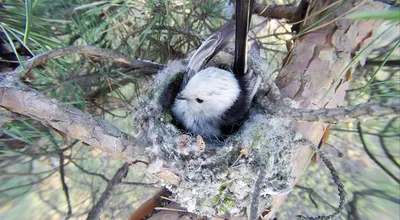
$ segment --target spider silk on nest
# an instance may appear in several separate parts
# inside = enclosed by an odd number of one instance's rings
[[[254,103],[251,109],[249,118],[238,131],[223,140],[206,139],[199,135],[193,135],[184,131],[177,127],[171,113],[172,104],[177,93],[188,61],[184,60],[170,61],[165,69],[161,70],[157,75],[154,82],[146,95],[141,96],[134,115],[135,133],[133,135],[147,145],[146,151],[151,155],[151,162],[147,168],[147,172],[156,178],[161,179],[163,184],[172,192],[171,198],[189,211],[201,215],[209,216],[227,214],[234,216],[244,214],[245,210],[250,208],[254,190],[254,186],[260,174],[264,173],[263,181],[259,185],[259,209],[271,206],[271,195],[288,193],[292,190],[289,182],[293,178],[290,174],[291,168],[291,158],[294,151],[303,145],[302,136],[292,131],[293,126],[290,119],[268,114],[262,110]],[[264,79],[270,78],[266,72],[268,66],[257,50],[251,50],[249,57],[249,62],[252,69]],[[216,65],[229,62],[231,55],[221,51],[208,65]],[[266,86],[262,82],[261,87]]]

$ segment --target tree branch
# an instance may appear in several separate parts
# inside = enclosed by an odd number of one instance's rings
[[[340,178],[338,173],[334,167],[332,163],[322,150],[321,150],[315,145],[311,143],[309,143],[309,147],[310,145],[316,153],[317,152],[320,157],[326,166],[329,170],[332,176],[333,182],[337,185],[338,189],[338,193],[340,198],[339,205],[337,209],[335,209],[335,212],[330,215],[326,215],[314,217],[307,217],[299,215],[297,217],[301,219],[334,219],[339,216],[341,212],[344,208],[344,205],[346,200],[347,194],[345,191],[344,186]]]
[[[381,100],[353,106],[340,107],[336,108],[324,108],[315,110],[313,109],[301,109],[291,108],[286,105],[282,101],[278,100],[277,104],[268,100],[258,100],[258,101],[264,109],[274,113],[280,113],[299,121],[317,122],[328,123],[340,123],[353,121],[358,120],[362,120],[386,117],[398,116],[400,113],[400,100],[396,98],[392,98],[390,99],[385,99]]]
[[[59,154],[59,166],[60,178],[62,186],[62,188],[64,192],[67,203],[68,210],[67,214],[66,219],[68,219],[71,217],[72,213],[72,209],[70,200],[68,187],[65,180],[64,162],[64,156],[62,152],[60,153]]]
[[[383,135],[379,135],[379,140],[385,154],[393,164],[397,166],[397,168],[400,168],[400,163],[396,160],[395,156],[391,154],[391,153],[387,147],[385,143],[384,137]],[[389,121],[385,127],[380,133],[381,134],[383,134],[388,131],[388,130],[399,117],[395,117]]]
[[[387,117],[396,116],[400,114],[400,100],[397,98],[392,98],[390,99],[384,99],[379,101],[371,102],[354,106],[350,106],[331,109],[308,110],[292,109],[285,110],[285,114],[298,120],[313,122],[335,123],[369,119]]]
[[[306,187],[299,185],[295,185],[294,188],[297,188],[305,191],[311,196],[315,196],[318,200],[322,201],[322,202],[330,207],[336,211],[338,211],[337,207],[334,206],[327,201],[318,194],[314,189]]]
[[[260,169],[258,177],[254,185],[254,190],[252,196],[251,206],[250,208],[249,219],[257,219],[259,212],[258,213],[260,194],[261,188],[260,186],[264,180],[266,173],[266,172],[262,165],[262,168]]]
[[[2,194],[8,191],[18,189],[25,187],[33,186],[34,185],[41,182],[50,177],[55,173],[58,171],[55,170],[53,171],[48,175],[36,181],[21,185],[8,188],[4,189],[2,189],[0,190],[0,194]]]
[[[124,163],[122,167],[118,169],[118,170],[108,184],[105,190],[102,194],[98,202],[97,202],[89,213],[87,219],[99,219],[101,212],[103,209],[105,204],[109,199],[110,198],[115,186],[121,182],[122,178],[124,178],[126,175],[130,166],[129,163]]]
[[[391,66],[396,67],[400,66],[400,60],[389,60],[385,62],[384,66]],[[380,60],[367,60],[365,64],[366,65],[374,66],[378,66],[382,64],[384,62]]]
[[[155,26],[151,29],[156,30],[166,30],[175,32],[192,37],[195,37],[199,39],[199,40],[203,40],[207,39],[207,36],[202,35],[194,31],[188,30],[181,27],[173,26]]]
[[[162,65],[150,62],[131,59],[127,56],[113,51],[89,46],[73,47],[52,50],[38,55],[24,62],[24,67],[18,67],[15,71],[8,74],[3,74],[0,80],[0,106],[10,111],[18,113],[32,118],[52,128],[69,136],[77,139],[94,147],[118,157],[126,161],[134,162],[147,162],[148,158],[141,146],[133,137],[120,131],[112,125],[105,121],[93,117],[72,106],[63,104],[42,94],[36,90],[21,82],[20,79],[26,73],[33,68],[46,63],[51,59],[60,56],[71,54],[81,54],[100,57],[115,62],[123,63],[136,68],[145,68],[160,69]]]
[[[151,187],[153,188],[157,186],[155,185],[158,183],[151,183],[137,182],[125,181],[121,181],[121,184],[130,185],[138,186]]]
[[[295,16],[296,18],[296,12],[298,8],[297,6],[285,5],[273,5],[255,4],[254,11],[254,13],[264,17],[274,18],[281,19],[285,19],[292,20]]]
[[[357,127],[361,141],[362,144],[367,154],[378,166],[394,180],[399,184],[400,183],[400,179],[395,175],[389,171],[386,167],[377,160],[367,146],[366,142],[364,138],[362,127],[360,122],[358,122]]]
[[[110,180],[105,177],[105,176],[98,173],[94,173],[86,170],[75,162],[74,159],[73,161],[71,157],[70,159],[71,163],[75,165],[79,170],[86,174],[99,177],[103,180],[108,183]]]
[[[111,124],[103,120],[97,119],[86,113],[72,106],[60,103],[54,99],[48,97],[20,82],[10,75],[5,75],[0,80],[0,106],[10,111],[31,117],[50,127],[71,137],[79,140],[103,151],[107,152],[124,160],[129,161],[134,163],[139,161],[146,162],[148,158],[141,146],[140,142],[131,136],[120,131]]]
[[[388,195],[384,192],[380,190],[371,189],[367,189],[365,190],[357,191],[353,192],[353,199],[348,203],[348,207],[347,209],[349,214],[352,218],[353,219],[357,220],[361,219],[358,212],[357,207],[357,201],[362,198],[368,196],[373,196],[387,200],[395,203],[400,204],[400,200],[398,198]]]
[[[54,151],[50,151],[41,153],[32,153],[20,151],[14,149],[8,148],[8,150],[15,152],[15,153],[25,155],[31,157],[52,156],[51,155],[55,154],[59,154],[64,152],[70,149],[74,146],[79,142],[78,140],[74,140],[71,144],[64,148],[55,150]]]
[[[10,74],[16,77],[24,77],[24,75],[32,69],[40,65],[47,63],[51,59],[62,56],[73,54],[81,54],[89,56],[99,57],[108,61],[122,63],[137,68],[143,68],[158,69],[162,67],[162,65],[148,61],[135,60],[126,55],[109,50],[95,47],[91,46],[78,46],[74,47],[71,47],[56,49],[36,55],[36,56],[24,62],[24,67],[19,67]]]

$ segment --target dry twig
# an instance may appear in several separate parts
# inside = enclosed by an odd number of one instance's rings
[[[74,47],[68,47],[64,48],[56,49],[43,53],[39,54],[32,58],[24,62],[24,67],[19,67],[10,74],[17,77],[24,77],[24,75],[32,69],[38,66],[46,63],[50,60],[57,57],[62,56],[73,54],[81,54],[89,56],[98,57],[106,60],[110,62],[116,62],[121,63],[137,68],[143,68],[158,69],[162,67],[162,65],[148,61],[137,60],[133,59],[126,55],[109,50],[95,47],[91,46],[78,46]]]
[[[104,208],[104,206],[110,198],[113,191],[116,185],[118,185],[121,181],[126,175],[128,171],[129,167],[129,163],[124,163],[122,167],[120,167],[113,177],[109,182],[105,190],[102,194],[98,202],[97,202],[89,213],[87,219],[99,219],[101,213]]]

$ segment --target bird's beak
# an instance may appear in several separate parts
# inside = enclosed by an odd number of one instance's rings
[[[176,99],[181,100],[187,100],[183,95],[179,93],[176,97]]]

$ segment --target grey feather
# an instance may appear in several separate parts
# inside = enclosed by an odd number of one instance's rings
[[[236,4],[239,21],[229,23],[224,26],[218,31],[210,35],[195,52],[189,61],[186,72],[183,78],[179,92],[172,107],[172,112],[176,120],[188,131],[208,137],[218,137],[231,134],[237,130],[248,118],[251,102],[260,84],[261,78],[254,74],[253,70],[247,67],[247,35],[251,16],[252,0],[242,0],[238,6]],[[236,34],[235,45],[235,53],[233,65],[233,71],[224,68],[212,67],[205,68],[206,64],[219,52],[225,47],[234,34]],[[247,6],[242,10],[240,5]]]
[[[235,32],[235,23],[234,21],[225,25],[218,31],[210,35],[194,53],[189,61],[186,74],[184,76],[183,80],[181,84],[180,91],[182,91],[192,77],[203,68],[208,61],[225,47],[226,45],[233,36]]]
[[[256,75],[252,69],[248,68],[247,72],[246,73],[243,78],[243,79],[245,83],[245,89],[246,87],[248,97],[246,99],[246,107],[249,108],[254,96],[256,93],[260,85],[261,81],[261,77]]]

